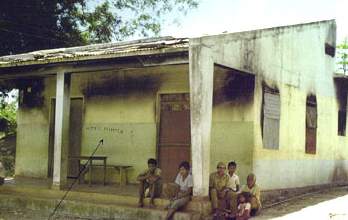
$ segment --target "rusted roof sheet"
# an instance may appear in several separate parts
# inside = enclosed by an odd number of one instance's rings
[[[188,48],[189,38],[160,37],[158,38],[150,38],[146,39],[122,42],[114,43],[97,44],[85,46],[65,48],[43,50],[20,54],[0,57],[0,67],[8,67],[30,65],[52,63],[57,63],[81,60],[101,59],[131,55],[142,55],[159,50],[159,53],[165,53],[169,51],[182,50],[187,50]]]

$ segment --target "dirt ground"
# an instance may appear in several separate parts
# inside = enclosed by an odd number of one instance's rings
[[[296,197],[285,202],[268,207],[265,207],[260,215],[251,219],[256,220],[264,220],[268,219],[283,220],[319,220],[323,219],[328,220],[348,220],[348,187],[338,187],[314,193],[306,194]]]

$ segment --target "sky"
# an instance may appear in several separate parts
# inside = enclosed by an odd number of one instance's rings
[[[179,21],[180,25],[164,25],[161,34],[163,36],[188,37],[192,37],[205,35],[218,34],[224,32],[234,32],[294,24],[317,21],[321,20],[336,19],[337,25],[337,39],[340,43],[348,33],[348,0],[200,0],[200,4],[197,9],[189,11],[185,17],[181,17]]]
[[[178,19],[179,24],[163,25],[160,36],[189,37],[194,37],[206,35],[217,34],[225,32],[234,32],[288,25],[331,19],[336,19],[337,27],[337,43],[343,42],[344,37],[348,37],[348,0],[199,0],[200,3],[197,9],[190,10],[186,16],[175,14],[170,15],[171,20]],[[92,6],[96,5],[104,0],[93,0]]]

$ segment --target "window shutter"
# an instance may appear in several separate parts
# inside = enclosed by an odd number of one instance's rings
[[[264,148],[273,149],[279,149],[279,140],[280,118],[280,97],[279,93],[275,93],[265,92],[264,95],[263,116],[263,144]]]

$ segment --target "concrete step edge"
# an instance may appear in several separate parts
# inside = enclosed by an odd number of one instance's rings
[[[139,208],[130,206],[115,204],[97,204],[90,201],[85,201],[67,200],[62,203],[61,209],[60,207],[59,212],[60,214],[71,215],[95,218],[93,217],[113,218],[123,216],[124,219],[162,219],[166,216],[166,211],[162,209],[157,209]],[[23,197],[19,195],[0,194],[0,207],[26,209],[43,212],[48,216],[55,206],[59,201],[54,199],[34,197]],[[201,215],[196,212],[177,212],[175,216],[175,220],[184,219],[200,219]]]
[[[67,199],[71,200],[82,201],[86,200],[97,203],[106,204],[113,204],[131,206],[136,206],[138,202],[138,198],[131,196],[120,195],[112,194],[106,194],[90,192],[70,191],[68,195],[67,194]],[[60,199],[64,195],[65,191],[61,190],[43,189],[41,188],[27,187],[19,187],[9,186],[3,185],[0,189],[0,193],[5,194],[10,194],[28,196],[39,196],[39,198],[56,199]],[[206,215],[210,212],[211,209],[210,202],[205,202],[191,201],[184,210],[189,211],[203,213]],[[160,208],[163,208],[169,204],[169,199],[157,198],[155,201],[155,205]],[[149,205],[149,199],[144,199],[145,206]]]

